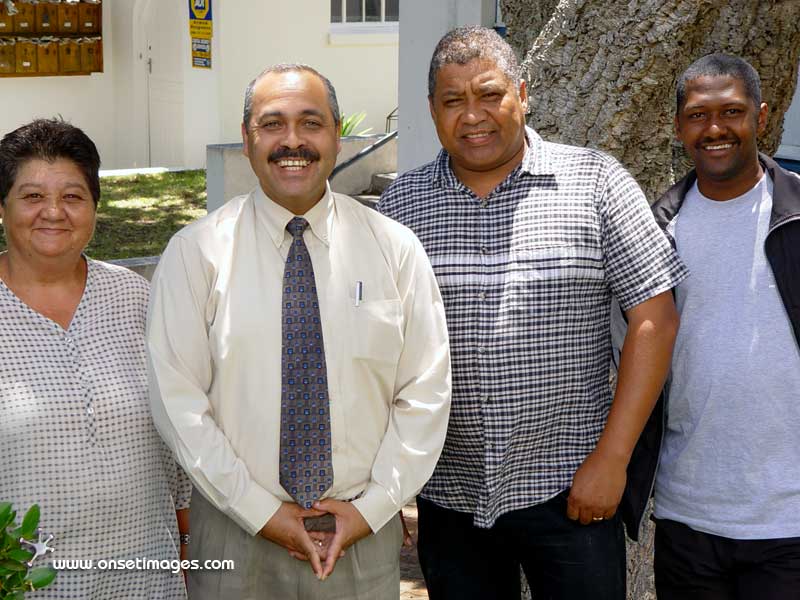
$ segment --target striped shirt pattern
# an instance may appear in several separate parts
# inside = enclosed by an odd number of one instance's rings
[[[444,149],[433,162],[402,175],[382,196],[378,210],[410,227],[422,242],[432,262],[445,303],[452,355],[453,392],[450,422],[442,456],[422,496],[446,508],[473,513],[475,526],[488,528],[504,513],[544,502],[569,487],[576,470],[594,448],[604,426],[610,406],[609,368],[611,357],[609,318],[612,295],[625,310],[675,286],[689,274],[656,224],[639,186],[616,160],[598,151],[544,142],[532,129],[526,129],[528,145],[522,163],[485,198],[479,198],[455,177]]]

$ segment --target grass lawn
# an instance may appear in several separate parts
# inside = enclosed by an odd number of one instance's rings
[[[196,170],[150,175],[139,175],[101,178],[101,198],[98,210],[95,234],[86,251],[90,257],[103,260],[157,255],[162,252],[171,236],[183,226],[206,214],[205,170]],[[0,231],[0,249],[5,249],[5,238]]]

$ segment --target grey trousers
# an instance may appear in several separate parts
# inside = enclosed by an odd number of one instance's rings
[[[202,567],[204,560],[234,560],[234,570],[192,570],[187,572],[189,600],[399,600],[399,555],[402,542],[402,528],[399,516],[395,517],[376,534],[368,536],[346,550],[345,556],[339,559],[331,576],[322,583],[317,579],[308,563],[291,557],[285,549],[257,535],[252,537],[207,501],[196,489],[192,496],[190,515],[191,540],[189,547],[189,558],[199,560]]]

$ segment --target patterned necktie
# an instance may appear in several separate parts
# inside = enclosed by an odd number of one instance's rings
[[[281,431],[279,469],[280,484],[301,507],[310,508],[332,485],[333,477],[328,389],[321,322],[313,268],[307,248],[303,240],[303,233],[308,224],[304,218],[294,217],[286,227],[293,237],[285,267],[283,284],[282,333]]]

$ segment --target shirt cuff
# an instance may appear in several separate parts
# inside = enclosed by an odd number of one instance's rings
[[[227,514],[250,535],[256,535],[278,510],[282,503],[278,498],[267,491],[256,483],[251,481],[247,489],[240,500],[234,505],[230,505]]]
[[[370,527],[373,533],[377,533],[384,525],[390,521],[393,517],[402,507],[396,504],[386,490],[382,487],[374,483],[370,483],[361,497],[351,502],[365,519]]]

